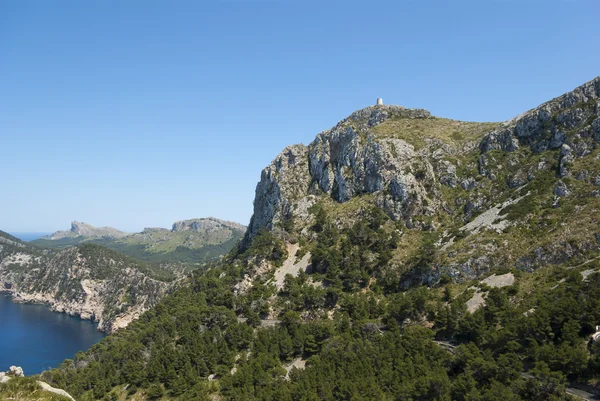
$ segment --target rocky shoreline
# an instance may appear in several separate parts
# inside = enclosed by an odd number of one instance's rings
[[[29,294],[3,288],[0,292],[0,296],[5,295],[10,296],[12,303],[24,304],[45,305],[52,311],[59,313],[64,313],[70,316],[77,317],[83,320],[89,320],[97,324],[97,329],[108,334],[113,333],[120,329],[124,328],[133,321],[137,319],[147,308],[137,306],[131,308],[125,313],[120,314],[112,318],[107,319],[103,317],[104,305],[99,301],[89,301],[84,304],[80,304],[74,300],[66,301],[57,300],[48,294],[35,293]],[[0,287],[4,284],[0,278]]]
[[[100,315],[97,310],[86,309],[84,306],[71,302],[63,302],[55,300],[50,296],[37,293],[33,294],[28,294],[4,289],[0,291],[0,295],[10,296],[12,303],[25,304],[44,305],[48,306],[51,311],[59,313],[64,313],[70,316],[77,317],[83,320],[90,320],[98,324],[98,330],[108,333],[107,328],[113,325],[113,322],[107,325],[108,322],[96,317]],[[0,280],[0,286],[2,283]]]

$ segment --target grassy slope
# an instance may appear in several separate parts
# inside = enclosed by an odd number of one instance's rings
[[[489,123],[467,122],[441,118],[433,118],[409,119],[405,118],[391,119],[373,128],[372,132],[376,137],[387,138],[395,138],[402,139],[412,144],[417,149],[425,148],[427,139],[438,139],[450,145],[457,145],[466,142],[478,140],[487,132],[488,132],[498,125],[498,123]]]
[[[68,398],[43,390],[34,378],[28,377],[24,378],[13,378],[6,383],[0,384],[0,400],[40,401],[68,401]]]

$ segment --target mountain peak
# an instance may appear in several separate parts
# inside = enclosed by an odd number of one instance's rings
[[[473,123],[433,117],[428,110],[378,104],[355,111],[332,128],[319,133],[309,145],[286,147],[263,171],[256,189],[254,212],[243,246],[248,246],[252,238],[264,227],[271,229],[291,222],[297,227],[307,226],[311,218],[309,208],[317,202],[343,203],[362,197],[363,204],[369,202],[409,228],[426,226],[423,221],[438,217],[442,223],[448,214],[468,222],[476,212],[492,206],[489,199],[492,187],[496,197],[503,195],[503,183],[511,189],[525,185],[550,165],[547,160],[559,160],[561,178],[570,175],[569,164],[591,153],[600,141],[600,76],[506,123]],[[513,152],[521,148],[539,157],[535,165],[527,165],[527,171],[516,172],[516,157],[485,155],[490,150]],[[535,159],[524,154],[520,156],[524,163]],[[546,151],[552,151],[558,154],[540,155]]]
[[[83,235],[83,232],[89,231],[95,229],[95,227],[89,224],[82,222],[76,221],[72,221],[70,231],[76,233]]]
[[[365,125],[367,128],[371,128],[391,118],[428,118],[432,117],[431,113],[427,110],[418,108],[407,108],[403,106],[395,105],[389,105],[377,104],[360,109],[353,112],[346,118],[338,123],[338,125],[346,125],[349,123],[359,123],[359,125]]]

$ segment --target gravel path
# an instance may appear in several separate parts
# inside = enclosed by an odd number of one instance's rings
[[[473,313],[486,303],[484,297],[483,299],[483,295],[481,292],[477,291],[473,296],[473,297],[466,302],[467,308],[468,313]]]
[[[285,366],[286,372],[286,380],[289,380],[289,374],[294,367],[300,370],[306,369],[305,368],[306,364],[306,360],[304,360],[300,358],[297,358],[289,364]]]
[[[311,256],[310,252],[308,252],[302,257],[300,261],[296,262],[296,254],[299,248],[299,244],[289,244],[287,249],[288,251],[288,258],[284,262],[282,266],[275,271],[275,283],[277,290],[283,289],[285,281],[285,276],[290,273],[293,277],[297,277],[300,271],[305,271],[309,264]]]
[[[513,273],[508,273],[501,275],[496,275],[494,274],[485,279],[480,282],[491,287],[495,287],[499,288],[513,285],[515,280]],[[466,303],[468,312],[473,313],[485,304],[485,299],[482,292],[477,288],[475,294]]]

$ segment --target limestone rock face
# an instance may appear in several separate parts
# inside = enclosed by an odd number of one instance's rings
[[[432,117],[428,111],[420,109],[409,109],[399,106],[371,106],[353,113],[330,130],[321,133],[307,146],[300,144],[286,147],[268,167],[263,170],[256,191],[253,214],[244,243],[248,243],[261,227],[273,228],[277,223],[290,218],[305,220],[308,216],[307,210],[316,200],[317,196],[327,195],[340,204],[362,194],[374,194],[377,203],[395,218],[410,220],[410,215],[430,213],[438,204],[431,196],[434,192],[424,187],[435,180],[434,163],[415,150],[414,146],[399,138],[377,138],[368,131],[391,118],[402,118],[415,119]],[[452,164],[440,166],[450,177],[454,170]]]
[[[273,228],[274,224],[282,219],[291,217],[295,213],[293,209],[306,211],[310,198],[309,188],[310,182],[308,159],[308,148],[300,144],[286,147],[269,166],[261,172],[261,178],[256,188],[254,204],[254,213],[251,219],[243,242],[248,244],[250,239],[263,227]]]

